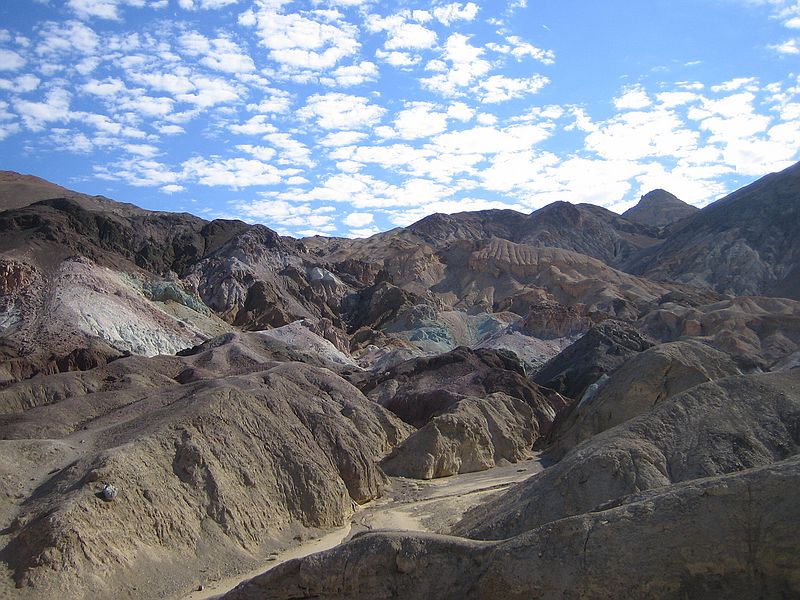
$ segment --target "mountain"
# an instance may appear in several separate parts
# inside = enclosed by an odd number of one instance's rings
[[[410,226],[407,230],[417,235],[425,242],[438,248],[458,240],[483,240],[493,237],[531,246],[560,248],[584,254],[600,260],[611,266],[616,266],[631,255],[658,242],[657,231],[647,224],[639,224],[598,206],[587,204],[572,204],[565,202],[556,202],[527,215],[509,210],[492,210],[448,215],[434,214]]]
[[[662,189],[656,189],[644,195],[636,205],[624,212],[622,216],[629,220],[639,224],[654,227],[665,227],[678,222],[695,214],[700,209],[682,201],[674,195]]]
[[[231,591],[229,598],[515,597],[614,596],[623,588],[632,597],[718,596],[775,598],[800,596],[797,535],[785,524],[797,521],[800,436],[800,308],[798,280],[799,166],[774,174],[698,211],[657,190],[624,216],[587,204],[555,203],[529,214],[498,210],[439,215],[364,239],[284,237],[262,225],[148,210],[68,190],[32,176],[0,173],[0,533],[0,597],[185,597],[211,578],[261,570],[319,535],[353,539],[324,554],[289,562]],[[355,533],[375,525],[420,531]],[[512,472],[516,479],[497,482],[495,472]],[[452,484],[445,501],[430,496]],[[543,472],[527,477],[532,463]]]
[[[658,246],[645,250],[626,265],[628,271],[657,280],[674,281],[712,288],[719,292],[737,295],[769,295],[800,299],[800,237],[797,232],[800,221],[800,163],[778,173],[768,175],[706,207],[691,217]]]

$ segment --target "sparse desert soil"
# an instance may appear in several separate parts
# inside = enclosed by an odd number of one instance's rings
[[[438,533],[447,533],[450,527],[470,508],[487,501],[508,488],[541,472],[545,467],[538,453],[534,458],[517,463],[500,466],[485,471],[463,474],[427,481],[399,478],[392,478],[385,496],[366,505],[353,515],[350,525],[340,528],[281,553],[270,556],[267,562],[251,570],[235,575],[202,583],[203,590],[196,589],[185,596],[176,596],[185,600],[209,600],[217,598],[240,583],[265,572],[289,560],[306,556],[329,549],[361,532],[381,529]]]

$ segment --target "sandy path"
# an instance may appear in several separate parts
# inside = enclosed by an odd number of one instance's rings
[[[273,556],[269,561],[247,573],[214,582],[203,589],[183,596],[183,600],[206,600],[217,598],[240,583],[267,571],[284,562],[333,548],[363,530],[390,529],[410,531],[447,532],[452,524],[457,521],[466,510],[517,483],[543,470],[542,462],[537,456],[529,460],[484,471],[428,481],[399,478],[393,478],[385,497],[364,506],[353,516],[351,524],[333,531],[320,538],[303,544],[295,548]]]

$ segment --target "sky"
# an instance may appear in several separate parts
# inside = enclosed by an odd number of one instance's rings
[[[234,218],[263,223],[283,234],[361,237],[416,221],[430,213],[503,208],[529,212],[555,201],[591,202],[621,213],[651,189],[663,188],[700,207],[752,181],[800,160],[800,0],[509,0],[490,2],[426,2],[229,0],[5,0],[0,7],[0,168],[34,174],[78,191],[105,196],[155,210],[187,211],[205,218]]]

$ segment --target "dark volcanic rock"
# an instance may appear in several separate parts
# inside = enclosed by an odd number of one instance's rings
[[[642,196],[638,204],[624,212],[622,216],[631,221],[644,225],[655,227],[666,227],[693,215],[698,212],[698,208],[682,201],[672,194],[662,189],[656,189]]]
[[[459,347],[450,352],[429,358],[417,358],[406,361],[386,372],[365,381],[360,386],[367,396],[387,408],[406,422],[416,427],[422,427],[434,416],[444,411],[466,396],[482,398],[494,392],[501,392],[523,401],[532,408],[541,433],[545,432],[555,416],[555,406],[559,407],[565,401],[557,395],[551,400],[541,388],[526,378],[522,366],[514,355],[500,351],[484,349],[474,350],[464,347]]]
[[[682,282],[710,287],[718,291],[740,295],[781,295],[800,300],[800,237],[796,234],[800,221],[800,163],[778,173],[769,175],[704,208],[657,247],[644,251],[629,263],[626,270],[656,279]]]
[[[654,345],[653,341],[644,336],[630,325],[615,320],[606,320],[589,330],[586,334],[544,365],[533,377],[534,381],[540,385],[553,389],[571,398],[580,399],[588,387],[597,381],[604,375],[610,374],[632,356]]]

